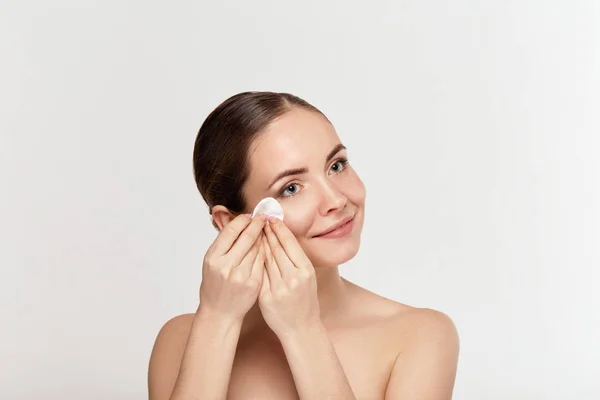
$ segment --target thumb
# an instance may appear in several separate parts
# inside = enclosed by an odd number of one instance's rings
[[[264,274],[264,265],[266,256],[265,255],[264,246],[261,244],[257,255],[254,261],[250,275],[250,278],[256,279],[259,284],[262,285],[263,278]]]

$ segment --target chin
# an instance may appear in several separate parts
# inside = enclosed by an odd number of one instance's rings
[[[320,243],[312,248],[308,256],[315,268],[327,268],[336,267],[349,261],[357,255],[360,247],[360,237],[355,238],[348,238],[348,240],[343,242]]]

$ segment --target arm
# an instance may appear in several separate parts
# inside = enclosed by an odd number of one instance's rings
[[[440,312],[428,309],[417,309],[411,320],[415,327],[409,336],[406,348],[397,356],[389,381],[385,396],[386,400],[404,399],[411,400],[451,400],[456,374],[459,349],[459,340],[455,325],[448,316]]]
[[[299,329],[290,334],[280,338],[287,359],[299,394],[300,399],[347,400],[352,400],[356,399],[325,328],[320,320],[303,329]]]
[[[264,250],[266,257],[263,284],[259,297],[259,306],[266,322],[279,338],[291,371],[300,399],[307,400],[351,400],[356,399],[325,328],[321,320],[315,269],[292,233],[283,223],[271,217],[265,227]]]
[[[226,399],[232,367],[244,317],[256,300],[261,283],[260,278],[263,274],[264,254],[261,250],[261,233],[264,226],[264,218],[251,219],[243,214],[220,226],[221,231],[206,253],[203,261],[202,280],[200,291],[200,306],[195,314],[178,317],[166,323],[159,333],[151,355],[148,376],[149,400],[222,400]]]
[[[149,393],[149,400],[182,400],[201,399],[214,400],[226,398],[235,353],[241,329],[241,322],[236,322],[204,314],[200,310],[192,317],[192,323],[183,316],[177,317],[167,322],[159,333],[151,355],[148,377]]]

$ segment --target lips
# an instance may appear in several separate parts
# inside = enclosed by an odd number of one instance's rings
[[[337,229],[351,221],[354,217],[355,216],[352,216],[345,218],[340,221],[324,231],[314,236],[315,237],[317,237],[325,235]]]

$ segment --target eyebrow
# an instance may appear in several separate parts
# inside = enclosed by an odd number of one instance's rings
[[[288,176],[303,174],[308,172],[308,168],[303,167],[301,168],[295,168],[286,170],[280,173],[272,180],[267,189],[269,189],[276,183],[280,180]],[[339,143],[329,152],[325,160],[325,163],[329,162],[339,151],[347,149],[343,144]]]

